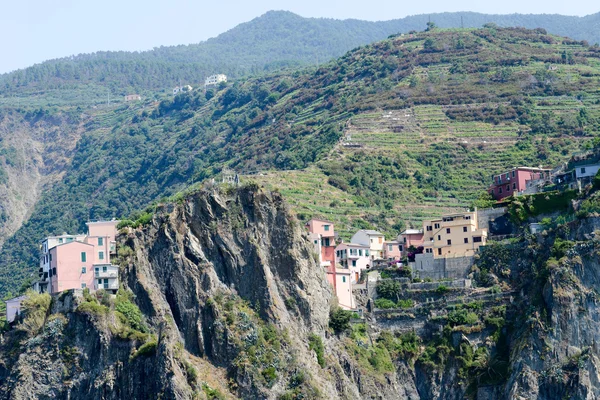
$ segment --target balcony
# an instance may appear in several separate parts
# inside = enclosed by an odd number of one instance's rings
[[[110,271],[94,271],[94,277],[97,278],[118,278],[118,272],[113,270],[108,270]]]
[[[94,286],[95,290],[101,290],[99,289],[110,290],[118,290],[119,288],[119,283],[117,279],[113,279],[107,282],[99,283],[96,281],[94,281]]]
[[[109,250],[110,254],[116,254],[116,243],[115,241],[111,241],[109,244]]]

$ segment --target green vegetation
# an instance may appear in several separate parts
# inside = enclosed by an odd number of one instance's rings
[[[324,346],[321,337],[315,334],[311,334],[309,337],[309,349],[314,351],[316,355],[318,363],[321,367],[325,367],[325,361]]]
[[[205,383],[201,386],[208,400],[224,400],[227,398],[217,389],[212,388]]]
[[[137,350],[131,357],[131,359],[134,359],[140,357],[148,357],[152,356],[156,354],[157,342],[156,340],[151,340],[141,345]]]
[[[562,192],[548,192],[521,196],[511,199],[508,210],[513,220],[518,223],[524,222],[530,217],[549,213],[557,211],[566,211],[570,206],[572,201],[577,195],[576,190],[569,190]]]
[[[490,175],[515,165],[556,165],[580,149],[589,148],[600,129],[600,104],[597,92],[600,50],[580,42],[551,35],[542,30],[490,27],[479,29],[435,30],[390,38],[355,50],[316,69],[288,70],[232,83],[226,87],[157,98],[158,104],[127,104],[88,110],[89,118],[82,122],[86,130],[62,180],[41,196],[34,212],[15,236],[6,241],[0,253],[0,294],[15,288],[36,268],[36,241],[52,233],[84,231],[86,220],[120,216],[143,225],[149,221],[153,203],[209,178],[217,177],[226,168],[252,177],[269,188],[277,187],[303,219],[318,215],[332,220],[344,238],[357,228],[372,227],[394,237],[402,226],[417,226],[422,219],[468,206],[489,183]],[[53,109],[44,105],[40,114],[46,118],[77,110]],[[32,117],[34,108],[15,111]],[[51,64],[39,68],[55,71]],[[144,214],[134,212],[149,206]]]
[[[390,300],[385,298],[379,298],[374,301],[375,307],[382,309],[403,308],[410,308],[414,307],[414,301],[411,299],[401,299],[396,302]]]
[[[330,316],[329,327],[333,329],[335,333],[340,333],[345,331],[350,328],[350,320],[353,316],[354,313],[350,311],[344,310],[340,308],[331,311]]]
[[[35,336],[44,326],[47,320],[51,305],[52,299],[48,293],[39,294],[30,290],[26,294],[27,297],[21,302],[22,311],[25,316],[23,320],[19,325],[19,329],[26,331],[29,336]]]

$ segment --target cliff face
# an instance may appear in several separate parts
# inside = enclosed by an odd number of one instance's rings
[[[323,272],[317,264],[303,227],[288,211],[280,195],[250,185],[236,190],[206,189],[158,210],[150,224],[142,229],[128,229],[120,236],[121,290],[116,299],[66,294],[54,299],[43,328],[35,332],[17,329],[6,335],[0,348],[0,398],[81,398],[92,399],[153,398],[361,399],[502,399],[597,398],[600,392],[597,347],[600,318],[596,304],[600,272],[600,241],[588,235],[598,228],[592,219],[576,224],[569,230],[518,242],[507,252],[483,254],[477,264],[484,269],[486,258],[508,292],[492,296],[490,309],[507,308],[505,326],[497,329],[480,321],[475,326],[444,326],[446,303],[442,295],[420,292],[412,295],[424,297],[439,296],[444,305],[420,315],[417,307],[406,314],[407,324],[398,319],[382,323],[383,316],[367,315],[367,324],[354,325],[347,334],[335,335],[328,330],[330,308],[334,300]],[[559,260],[549,257],[558,237],[572,245],[562,248]],[[487,312],[487,302],[463,301]],[[478,289],[472,299],[490,296]],[[137,306],[143,319],[135,319]],[[421,337],[412,335],[413,328]]]

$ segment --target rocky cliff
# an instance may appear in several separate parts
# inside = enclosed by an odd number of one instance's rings
[[[240,189],[208,188],[157,209],[151,221],[142,228],[125,228],[120,236],[119,257],[122,288],[116,297],[71,292],[55,297],[36,325],[32,316],[4,336],[0,350],[0,399],[63,398],[110,399],[130,398],[373,399],[512,399],[597,398],[600,392],[597,353],[598,317],[597,301],[600,241],[589,234],[597,228],[592,218],[540,236],[527,236],[507,244],[494,245],[482,253],[473,273],[483,288],[427,291],[404,288],[401,295],[421,303],[407,310],[368,313],[365,321],[343,321],[344,314],[329,316],[335,301],[321,268],[317,264],[303,227],[287,209],[280,195],[249,184]]]

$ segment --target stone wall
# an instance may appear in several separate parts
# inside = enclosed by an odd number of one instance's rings
[[[443,258],[435,259],[432,254],[419,254],[415,256],[415,261],[412,266],[414,276],[423,279],[441,280],[442,279],[461,279],[466,278],[474,261],[474,257],[465,257]]]

